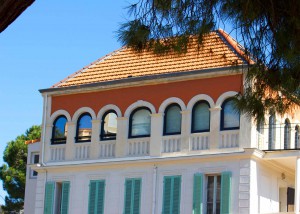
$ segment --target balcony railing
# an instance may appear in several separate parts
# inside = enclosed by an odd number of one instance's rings
[[[210,132],[205,132],[201,133],[195,133],[191,134],[190,139],[190,149],[191,151],[204,150],[208,150],[210,146]]]
[[[65,144],[59,144],[57,145],[51,145],[50,148],[50,161],[64,161],[65,159],[65,154],[66,148]]]
[[[219,148],[234,148],[239,147],[239,130],[230,130],[228,131],[221,131],[220,133]]]
[[[130,156],[145,156],[149,155],[150,149],[150,138],[148,137],[146,138],[136,138],[128,139],[127,144],[127,155]]]
[[[170,135],[168,136],[164,136],[162,142],[162,153],[166,153],[179,152],[181,151],[181,135]]]
[[[99,158],[111,158],[115,157],[115,151],[116,141],[114,140],[110,140],[112,141],[104,141],[98,144],[99,150]]]

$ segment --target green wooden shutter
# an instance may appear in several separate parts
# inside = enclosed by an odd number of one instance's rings
[[[223,172],[221,175],[221,214],[229,214],[231,209],[231,176],[231,172]]]
[[[69,198],[70,186],[70,182],[68,181],[64,181],[66,182],[62,182],[62,191],[61,208],[61,214],[68,214],[69,202]]]
[[[44,209],[44,214],[53,214],[53,210],[54,196],[55,183],[53,182],[46,182],[45,188],[45,192]]]
[[[180,203],[181,183],[181,176],[165,176],[164,178],[164,182],[163,201],[163,208],[162,213],[165,214],[179,214],[180,212]]]
[[[141,191],[141,179],[137,178],[135,179],[126,179],[125,182],[125,189],[124,208],[124,214],[138,214],[140,213],[140,209]]]
[[[195,174],[194,177],[193,197],[193,214],[202,214],[203,204],[202,198],[203,194],[203,174]]]
[[[90,181],[89,190],[89,199],[88,210],[88,214],[103,214],[104,212],[104,206],[105,188],[105,181],[103,180],[92,180]]]
[[[134,182],[134,187],[133,204],[133,209],[132,214],[139,214],[140,212],[140,207],[141,191],[141,179],[135,179]]]

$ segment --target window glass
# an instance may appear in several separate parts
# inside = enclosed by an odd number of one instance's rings
[[[285,120],[284,133],[284,149],[289,149],[290,147],[290,137],[291,139],[290,133],[291,135],[290,130],[290,124],[288,119]]]
[[[219,214],[220,212],[220,207],[221,183],[221,176],[217,175],[213,176],[208,176],[207,179],[207,214]]]
[[[77,142],[84,142],[89,141],[91,140],[92,130],[92,120],[91,116],[87,113],[81,115],[78,120],[77,125]]]
[[[52,133],[52,144],[61,144],[66,143],[67,130],[66,126],[67,122],[67,120],[65,116],[60,116],[54,121]]]
[[[171,104],[171,105],[167,107],[165,111],[165,115],[164,128],[165,133],[163,134],[180,134],[181,130],[181,108],[176,104]]]
[[[39,163],[39,154],[35,153],[31,153],[31,164],[35,164]],[[32,177],[36,177],[38,174],[39,173],[33,170],[32,171]]]
[[[151,117],[150,112],[149,110],[145,108],[140,108],[142,109],[138,109],[132,113],[130,120],[131,127],[130,137],[146,136],[150,136],[151,122]]]
[[[298,149],[300,147],[299,142],[299,127],[298,124],[295,128],[295,148]]]
[[[269,143],[268,145],[268,149],[271,150],[274,148],[275,144],[276,128],[275,130],[276,126],[275,128],[276,125],[275,114],[271,114],[269,118],[269,124],[268,139]]]
[[[223,130],[230,129],[239,129],[240,115],[234,107],[234,101],[231,99],[227,99],[229,100],[225,100],[222,106],[222,122],[221,127]]]
[[[117,116],[115,112],[111,111],[109,111],[103,115],[102,121],[101,140],[109,140],[116,139],[117,129]]]
[[[192,132],[200,132],[209,131],[210,129],[210,118],[209,105],[208,103],[204,101],[200,101],[194,105],[192,113]]]

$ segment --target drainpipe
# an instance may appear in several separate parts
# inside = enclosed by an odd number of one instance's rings
[[[155,214],[156,212],[156,199],[157,183],[157,167],[158,166],[154,165],[153,172],[153,191],[152,206],[152,214]]]
[[[48,99],[48,95],[47,93],[44,97],[44,101],[43,114],[43,125],[42,140],[42,144],[41,159],[42,166],[45,166],[44,159],[45,140],[46,124],[47,107]]]

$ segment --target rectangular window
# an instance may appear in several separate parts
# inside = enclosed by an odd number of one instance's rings
[[[163,207],[162,214],[179,214],[180,212],[180,203],[181,183],[181,176],[177,175],[179,176],[165,176],[164,179],[163,201]]]
[[[207,176],[207,214],[220,214],[220,204],[221,186],[221,176],[219,175],[215,175],[211,176]]]
[[[31,162],[29,163],[34,164],[40,163],[39,162],[39,154],[37,153],[31,153]],[[36,171],[32,170],[30,170],[31,172],[30,171],[31,178],[33,178],[37,177],[38,173]]]
[[[104,205],[105,187],[105,181],[103,180],[92,180],[90,181],[89,190],[89,199],[88,210],[88,214],[103,214],[104,212]]]
[[[125,180],[125,189],[124,206],[124,210],[123,214],[139,214],[140,212],[141,191],[141,179],[139,178],[129,178]]]
[[[69,202],[70,182],[66,181],[64,182],[47,182],[45,186],[45,191],[44,210],[44,214],[54,214],[52,213],[59,214],[68,214]]]

